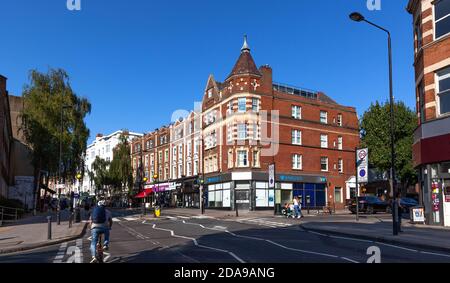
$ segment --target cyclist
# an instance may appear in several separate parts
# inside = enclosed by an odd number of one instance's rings
[[[100,200],[97,205],[93,210],[89,219],[92,239],[90,248],[92,257],[91,263],[97,261],[96,256],[96,247],[98,240],[99,234],[104,234],[103,250],[108,250],[109,246],[109,240],[110,232],[112,225],[112,215],[110,211],[105,208],[106,204],[104,200]]]

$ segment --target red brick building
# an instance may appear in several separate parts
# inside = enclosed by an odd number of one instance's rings
[[[416,84],[416,93],[418,124],[414,137],[413,153],[414,163],[419,172],[423,203],[425,207],[427,223],[450,226],[450,0],[409,0],[407,11],[413,15],[414,37],[414,61]]]
[[[346,190],[346,182],[355,172],[355,149],[359,143],[358,119],[355,108],[340,105],[323,93],[289,86],[273,82],[272,69],[268,66],[256,67],[246,40],[240,55],[230,74],[223,83],[216,81],[212,75],[209,77],[203,98],[202,115],[203,119],[204,165],[203,170],[207,196],[208,207],[234,209],[234,203],[241,209],[273,209],[274,205],[292,201],[294,196],[299,196],[304,206],[321,207],[328,205],[343,209],[346,199],[350,198],[350,192]],[[269,187],[269,178],[268,169],[270,164],[275,164],[276,176],[275,189]]]

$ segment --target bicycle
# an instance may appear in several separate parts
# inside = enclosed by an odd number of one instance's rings
[[[98,239],[96,246],[96,251],[95,260],[91,261],[91,263],[104,263],[104,249],[102,243],[102,234],[99,234]]]

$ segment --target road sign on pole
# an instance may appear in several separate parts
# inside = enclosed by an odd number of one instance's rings
[[[275,164],[271,164],[270,166],[269,164],[269,188],[275,188]]]
[[[358,149],[357,152],[357,166],[358,182],[361,183],[368,183],[368,158],[369,160],[368,153],[368,149],[366,148],[364,149]]]

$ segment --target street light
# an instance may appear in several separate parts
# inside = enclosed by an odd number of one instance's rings
[[[78,201],[75,209],[76,215],[76,223],[80,223],[81,221],[81,217],[80,210],[79,201],[81,198],[81,181],[82,177],[83,177],[81,173],[79,173],[76,175],[76,179],[77,179],[79,184],[78,191]]]
[[[393,90],[392,67],[392,56],[391,37],[390,32],[386,29],[376,24],[366,20],[364,16],[357,12],[354,12],[349,15],[350,19],[354,21],[359,22],[363,21],[385,32],[388,34],[388,45],[389,67],[389,78],[390,100],[390,108],[391,140],[391,175],[392,181],[393,203],[393,211],[392,215],[393,219],[393,235],[398,235],[398,230],[399,226],[398,217],[396,184],[395,171],[395,148],[394,117],[394,101]]]

